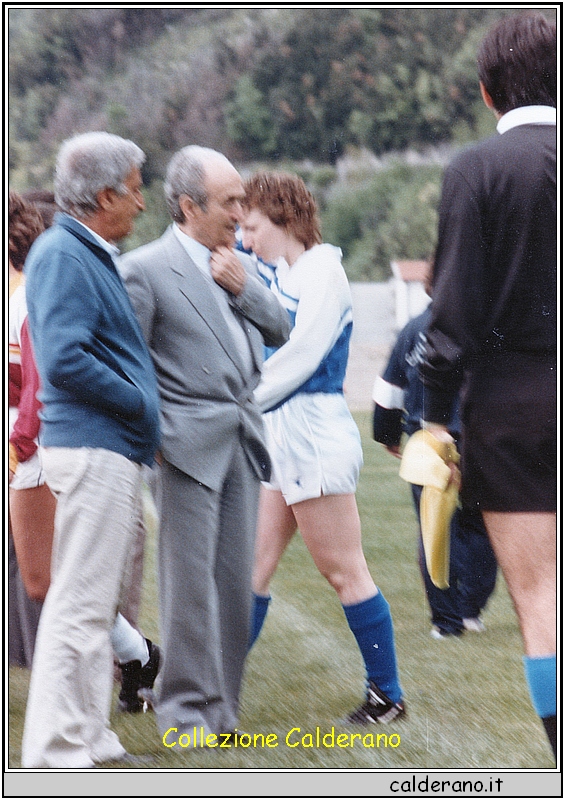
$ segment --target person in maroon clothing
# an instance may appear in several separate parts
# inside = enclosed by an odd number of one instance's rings
[[[9,317],[10,332],[9,401],[11,412],[10,456],[9,465],[10,495],[10,519],[19,566],[27,593],[32,600],[43,601],[49,585],[49,568],[55,501],[46,484],[37,453],[37,438],[39,431],[38,411],[40,406],[37,396],[39,382],[30,340],[22,270],[29,248],[44,227],[39,212],[14,192],[9,193],[9,254],[10,288]]]
[[[44,228],[40,213],[17,193],[10,191],[9,198],[9,355],[9,419],[10,423],[9,460],[9,649],[10,663],[25,667],[31,667],[37,629],[42,603],[48,590],[55,501],[46,484],[37,453],[37,439],[39,427],[37,391],[39,386],[29,335],[23,276],[24,262],[31,245]]]
[[[478,66],[482,98],[498,119],[498,133],[459,154],[445,172],[440,208],[439,235],[434,269],[432,315],[427,334],[427,355],[420,369],[426,387],[424,404],[426,427],[440,439],[449,438],[446,422],[453,398],[462,386],[461,495],[463,505],[480,510],[518,615],[525,653],[524,667],[532,701],[556,753],[556,594],[557,410],[556,397],[557,353],[556,29],[541,12],[506,17],[487,34],[478,51]]]

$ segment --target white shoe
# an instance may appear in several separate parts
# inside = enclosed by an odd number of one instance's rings
[[[435,625],[433,625],[430,632],[430,636],[435,640],[441,640],[448,639],[459,638],[459,634],[444,632]]]
[[[471,632],[478,633],[482,633],[486,631],[486,627],[478,616],[477,618],[463,618],[462,622],[465,630]]]

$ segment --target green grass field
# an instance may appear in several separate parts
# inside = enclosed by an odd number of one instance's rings
[[[112,723],[128,752],[153,754],[158,758],[151,768],[224,770],[299,769],[552,769],[554,765],[543,729],[530,704],[523,675],[521,643],[513,610],[501,576],[484,618],[487,632],[439,642],[431,639],[427,605],[416,561],[416,525],[408,486],[398,478],[398,462],[371,440],[369,414],[355,415],[362,434],[365,457],[358,493],[366,557],[376,582],[391,605],[395,627],[400,674],[408,710],[407,720],[370,730],[373,735],[385,733],[378,748],[359,738],[347,747],[337,747],[337,735],[349,730],[338,722],[363,699],[365,670],[336,595],[316,570],[299,536],[294,537],[272,585],[273,600],[261,637],[250,654],[242,698],[240,729],[251,734],[273,734],[270,747],[258,737],[255,746],[208,751],[165,747],[161,741],[152,714],[128,716],[113,715]],[[9,766],[20,767],[21,740],[29,673],[12,667],[9,677]],[[157,589],[155,575],[155,533],[150,534],[148,543],[141,625],[146,635],[159,642]],[[335,728],[334,746],[316,746],[316,728],[321,738]],[[288,743],[284,742],[289,732],[296,728]]]

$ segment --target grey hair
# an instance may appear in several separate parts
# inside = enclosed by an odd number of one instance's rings
[[[205,162],[212,159],[220,159],[231,165],[229,161],[224,155],[213,149],[190,144],[176,153],[171,160],[168,167],[164,187],[165,197],[169,211],[174,221],[181,223],[185,221],[179,202],[180,196],[185,195],[192,199],[204,212],[207,208],[208,198],[205,183],[206,170]]]
[[[55,201],[62,210],[81,218],[98,208],[97,196],[103,189],[112,189],[123,196],[128,191],[124,183],[133,169],[141,167],[145,160],[145,154],[134,142],[106,132],[91,132],[75,136],[63,142],[58,153],[55,171]]]

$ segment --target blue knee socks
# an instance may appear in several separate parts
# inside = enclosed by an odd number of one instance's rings
[[[261,631],[268,609],[268,608],[272,596],[262,596],[254,593],[253,596],[253,602],[251,626],[248,648],[250,650],[258,637]]]
[[[394,702],[399,702],[402,698],[402,690],[399,683],[396,661],[393,626],[388,602],[377,588],[377,594],[369,599],[353,605],[343,606],[347,621],[355,637],[365,663],[368,679],[372,681]]]
[[[524,656],[523,660],[526,678],[533,706],[540,719],[556,716],[556,654],[544,657],[532,657]]]

